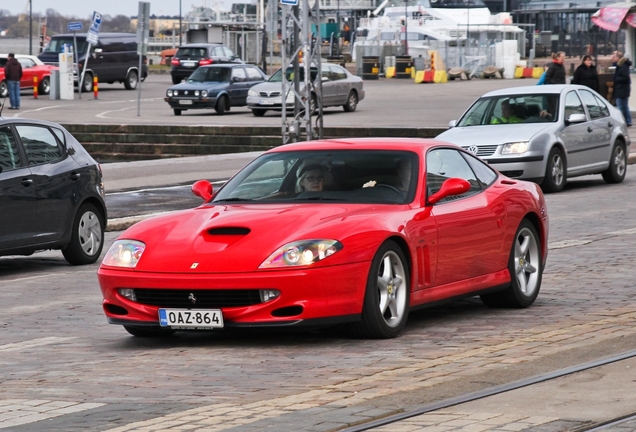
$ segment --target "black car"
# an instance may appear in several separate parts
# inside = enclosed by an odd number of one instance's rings
[[[260,68],[252,65],[242,64],[219,64],[199,67],[185,82],[172,86],[167,90],[165,100],[174,111],[174,115],[181,115],[182,111],[192,109],[215,109],[218,115],[222,115],[233,106],[245,106],[248,92],[251,87],[265,81],[267,77]]]
[[[107,218],[101,168],[73,136],[58,124],[37,120],[0,117],[0,256],[11,255],[29,255],[38,250],[61,249],[66,260],[73,265],[94,263],[100,255],[103,247],[105,226]]]
[[[243,64],[244,62],[230,49],[222,44],[206,43],[181,45],[171,61],[171,74],[173,84],[177,84],[188,77],[200,66],[223,63],[230,63]]]

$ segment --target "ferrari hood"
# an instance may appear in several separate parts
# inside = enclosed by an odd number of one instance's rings
[[[510,142],[529,141],[533,136],[547,128],[554,128],[555,123],[530,123],[526,124],[519,123],[515,124],[505,124],[463,127],[454,127],[444,132],[435,138],[462,146],[475,145],[487,145],[502,144]]]
[[[275,251],[286,244],[298,240],[324,238],[337,240],[372,215],[359,205],[354,210],[349,206],[328,204],[306,205],[278,205],[274,204],[260,205],[232,205],[202,206],[202,207],[146,220],[135,225],[122,234],[121,239],[132,239],[144,242],[146,247],[136,269],[140,271],[160,272],[223,273],[255,271]]]

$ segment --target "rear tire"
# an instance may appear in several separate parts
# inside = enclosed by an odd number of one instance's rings
[[[182,110],[180,109],[174,109],[173,112],[174,110],[174,115],[176,116],[180,116],[182,112]]]
[[[610,165],[607,170],[602,173],[603,178],[607,183],[612,184],[621,183],[624,179],[626,174],[627,158],[625,146],[621,141],[617,141],[614,146],[610,160]]]
[[[548,193],[555,192],[559,192],[563,190],[567,182],[567,163],[561,149],[557,147],[553,147],[550,151],[544,179],[541,185],[544,192]]]
[[[165,337],[172,336],[175,332],[175,330],[169,329],[164,329],[159,326],[136,326],[124,325],[123,327],[127,332],[136,337]]]
[[[133,90],[137,88],[139,81],[138,72],[135,70],[130,70],[127,75],[124,81],[124,85],[127,90]]]
[[[217,102],[216,107],[215,105],[215,110],[218,115],[224,115],[227,110],[228,112],[228,99],[226,96],[222,96]]]
[[[103,249],[105,225],[104,216],[93,204],[85,203],[79,209],[73,222],[72,229],[71,241],[62,252],[66,260],[73,265],[78,265],[91,264],[97,261]]]
[[[8,85],[6,81],[7,80],[4,80],[0,82],[0,97],[3,98],[7,98],[8,96]]]
[[[38,93],[42,95],[48,95],[50,92],[50,78],[48,77],[44,77],[40,83],[38,87]]]
[[[263,117],[267,111],[267,110],[258,109],[254,109],[253,108],[252,113],[255,117]]]
[[[358,97],[356,92],[355,91],[351,91],[348,96],[346,102],[343,106],[344,111],[347,112],[353,112],[356,110],[358,102]]]
[[[537,232],[533,224],[525,218],[521,223],[514,238],[510,254],[508,267],[511,278],[510,286],[506,290],[490,294],[485,294],[480,296],[484,304],[491,307],[525,308],[533,304],[539,292],[542,280],[541,248]]]
[[[372,262],[367,282],[361,317],[361,321],[351,325],[351,329],[355,336],[369,338],[383,339],[397,337],[406,324],[409,310],[410,282],[408,264],[402,251],[394,241],[389,240],[380,246]]]

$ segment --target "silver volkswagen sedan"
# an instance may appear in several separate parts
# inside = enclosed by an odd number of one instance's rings
[[[591,174],[601,174],[607,183],[620,183],[625,178],[630,142],[624,118],[620,112],[597,93],[586,87],[578,85],[544,85],[503,89],[490,92],[478,99],[463,115],[460,119],[449,123],[450,129],[439,135],[438,139],[459,145],[488,162],[491,166],[509,177],[529,180],[539,183],[545,192],[557,192],[563,190],[568,178]]]
[[[356,110],[358,104],[365,96],[362,79],[352,74],[339,65],[327,63],[321,63],[322,95],[322,101],[323,107],[340,106],[347,112],[352,112]],[[248,108],[252,110],[254,116],[261,117],[269,110],[282,111],[282,69],[278,69],[267,81],[251,88],[248,93],[247,102]],[[294,94],[290,91],[285,98],[286,109],[293,109],[294,103]],[[301,84],[300,93],[304,97],[304,67],[299,69]],[[288,82],[293,80],[293,68],[287,68],[284,75]],[[310,70],[311,78],[315,81],[318,75],[316,66],[312,66]],[[313,111],[317,108],[315,95],[312,94],[311,105]]]

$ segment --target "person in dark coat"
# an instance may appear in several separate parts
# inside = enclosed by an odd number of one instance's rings
[[[619,51],[614,51],[612,59],[613,65],[615,66],[613,92],[617,107],[622,113],[625,119],[627,126],[631,128],[632,122],[632,118],[628,103],[631,89],[630,67],[632,63],[628,58],[624,57],[623,53]]]
[[[7,84],[10,102],[10,109],[20,109],[20,80],[22,77],[22,67],[15,57],[14,53],[8,53],[8,60],[4,68],[5,76]]]
[[[573,78],[571,82],[573,84],[577,84],[586,86],[598,92],[599,90],[599,82],[598,75],[596,67],[593,63],[592,59],[589,55],[585,55],[582,60],[582,63],[576,69],[574,73]]]
[[[564,65],[565,53],[561,51],[552,54],[552,62],[547,70],[545,80],[545,84],[566,84],[566,71]]]

